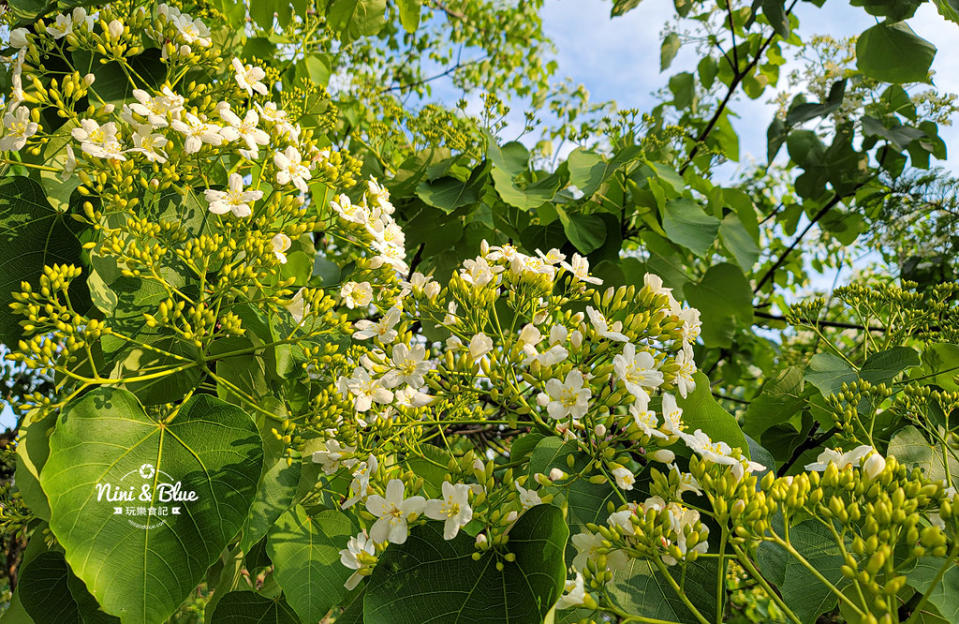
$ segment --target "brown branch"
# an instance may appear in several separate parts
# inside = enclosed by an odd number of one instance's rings
[[[790,457],[776,472],[777,477],[783,477],[788,470],[799,458],[805,451],[815,448],[826,441],[839,431],[834,427],[817,437],[813,437],[819,428],[819,423],[814,423],[805,439],[800,445],[795,448]]]
[[[775,271],[782,266],[788,257],[798,246],[802,240],[815,225],[821,219],[836,205],[846,196],[837,194],[818,211],[803,230],[779,257],[776,261],[764,274],[752,291],[756,294],[769,280],[773,279]]]
[[[818,320],[811,323],[821,327],[829,327],[845,329],[850,329],[883,333],[888,331],[887,327],[875,326],[871,326],[867,327],[862,325],[851,323],[823,320]],[[754,316],[760,318],[775,321],[789,322],[785,317],[755,310],[754,311]]]
[[[467,16],[461,12],[450,9],[442,0],[432,0],[435,7],[443,12],[450,17],[462,21],[468,21]]]

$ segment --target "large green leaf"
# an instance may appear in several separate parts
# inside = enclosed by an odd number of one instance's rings
[[[250,508],[262,463],[261,439],[251,418],[239,408],[207,395],[197,395],[182,405],[172,421],[162,422],[148,416],[134,395],[121,389],[99,388],[66,405],[50,440],[50,455],[40,475],[41,484],[49,500],[51,512],[50,528],[65,550],[66,561],[107,612],[119,616],[124,623],[152,624],[164,621],[189,594],[240,527]],[[115,501],[117,492],[128,493],[135,500]]]
[[[590,523],[599,522],[607,517],[607,503],[611,500],[615,500],[615,493],[608,483],[591,483],[584,477],[553,486],[566,501],[569,513],[569,524],[575,528]],[[529,462],[529,477],[536,473],[548,474],[553,467],[574,474],[585,470],[591,458],[578,450],[576,441],[564,441],[556,435],[540,439],[532,451]],[[568,462],[570,455],[574,460],[571,468]]]
[[[720,220],[713,216],[706,214],[698,203],[689,199],[681,198],[667,202],[663,219],[663,228],[670,240],[675,243],[689,249],[699,256],[703,256],[715,240],[720,226]]]
[[[757,561],[760,571],[772,582],[777,585],[786,604],[790,606],[804,624],[812,624],[820,614],[830,610],[837,604],[838,598],[801,563],[778,545],[766,542],[760,545],[757,554]],[[839,546],[834,540],[830,531],[816,520],[808,520],[790,528],[789,534],[791,544],[821,575],[834,585],[841,586],[845,584],[840,568],[844,563]]]
[[[561,593],[566,576],[564,553],[569,530],[559,509],[548,505],[539,505],[528,510],[510,530],[507,548],[517,558],[510,563],[491,551],[476,560],[471,557],[475,551],[473,538],[462,532],[454,540],[444,541],[442,523],[432,522],[413,530],[405,544],[390,546],[381,558],[368,584],[364,601],[364,624],[422,624],[429,622],[448,624],[540,624]],[[502,570],[497,570],[497,563],[502,563]]]
[[[792,426],[794,430],[799,431],[802,423],[802,408],[805,402],[803,395],[804,382],[802,368],[791,366],[779,372],[775,378],[770,379],[764,384],[760,393],[749,405],[744,418],[744,429],[746,433],[758,439],[769,428],[777,425],[786,424]]]
[[[398,5],[400,21],[406,31],[412,33],[416,31],[419,25],[421,9],[421,0],[398,0]]]
[[[340,564],[339,551],[345,547],[350,537],[356,533],[356,529],[348,516],[337,510],[324,510],[311,518],[301,506],[297,505],[279,518],[269,534],[267,549],[275,568],[276,577],[291,606],[304,622],[316,622],[324,618],[331,607],[339,603],[346,593],[344,584],[353,571]]]
[[[709,377],[698,371],[694,376],[696,388],[684,398],[676,396],[677,403],[683,410],[683,421],[691,432],[701,428],[713,441],[723,441],[734,447],[739,447],[748,458],[749,446],[745,436],[736,419],[719,404],[712,395]]]
[[[857,63],[860,70],[867,75],[878,80],[895,83],[919,82],[927,80],[929,70],[937,51],[933,44],[920,37],[904,22],[890,23],[883,22],[869,28],[859,36],[856,47]]]
[[[330,27],[345,41],[356,39],[360,37],[374,35],[380,31],[385,24],[385,16],[386,0],[334,0],[328,10],[327,17]]]
[[[609,587],[610,594],[616,604],[629,614],[656,620],[694,624],[700,621],[685,605],[658,569],[647,560],[633,558],[625,569],[617,570]],[[695,563],[684,564],[685,570],[680,574],[680,568],[673,568],[671,572],[678,584],[682,582],[683,591],[697,609],[711,622],[715,619],[716,564],[714,560],[698,559]]]
[[[959,374],[959,345],[944,343],[938,343],[929,346],[922,353],[921,360],[923,365],[919,372],[919,377],[924,383],[937,385],[945,390],[954,392],[959,390],[959,384],[956,383],[956,379]]]
[[[824,352],[815,354],[810,360],[805,375],[805,380],[814,385],[825,396],[840,392],[843,383],[852,383],[858,380],[858,374],[846,361],[833,354]]]
[[[954,562],[938,583],[932,585],[942,567],[947,562],[943,559],[934,557],[926,557],[919,560],[915,568],[907,574],[908,583],[918,592],[924,593],[928,592],[928,601],[934,605],[945,620],[949,622],[959,622],[959,569]]]
[[[35,624],[102,624],[119,623],[118,619],[100,611],[95,600],[83,584],[72,572],[66,562],[62,553],[53,550],[39,555],[21,570],[18,581],[20,599],[24,608]]]
[[[923,472],[924,477],[932,481],[944,481],[947,477],[945,462],[949,463],[949,473],[952,477],[953,485],[959,484],[959,460],[954,451],[937,444],[933,446],[915,426],[907,425],[895,433],[889,442],[887,454],[895,457],[903,464],[909,467],[919,467]]]
[[[699,309],[702,319],[702,338],[707,346],[727,347],[731,345],[736,328],[750,325],[753,317],[752,292],[748,281],[739,267],[730,263],[723,263],[711,267],[699,283],[685,285],[684,293],[690,305]]]
[[[30,411],[20,423],[19,436],[16,448],[17,460],[15,471],[15,483],[25,503],[36,516],[49,521],[49,505],[40,485],[40,472],[49,454],[49,433],[56,420],[53,416],[48,414],[46,418],[37,421],[40,411]]]
[[[860,376],[865,380],[875,384],[884,383],[888,384],[902,372],[920,364],[919,353],[909,347],[899,346],[870,355],[860,369]]]
[[[4,250],[0,257],[0,343],[16,345],[21,335],[20,321],[24,317],[14,316],[9,306],[13,300],[12,291],[18,291],[21,281],[34,282],[42,273],[44,266],[59,263],[79,264],[80,252],[80,243],[77,238],[78,224],[52,208],[48,202],[43,188],[34,180],[24,177],[8,177],[0,179],[0,246]],[[74,286],[86,290],[84,280],[75,280]],[[71,289],[71,299],[77,294]],[[73,300],[82,300],[82,296]]]
[[[729,213],[723,219],[720,225],[719,235],[723,245],[733,256],[739,266],[746,272],[751,271],[759,256],[760,250],[757,244],[738,216],[734,213]]]
[[[225,595],[217,604],[211,618],[210,624],[299,624],[299,619],[282,597],[271,599],[251,591],[234,591]]]

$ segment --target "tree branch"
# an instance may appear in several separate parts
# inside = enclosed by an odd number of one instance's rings
[[[681,176],[688,168],[698,153],[702,144],[712,131],[725,111],[733,95],[741,82],[758,63],[766,49],[772,42],[777,35],[774,31],[763,43],[754,58],[744,67],[742,71],[735,71],[725,96],[714,114],[698,137],[679,170]],[[787,17],[792,11],[798,0],[794,0],[786,12]],[[733,51],[734,60],[737,54],[734,46]],[[733,39],[735,42],[734,28],[732,28]],[[737,70],[738,70],[738,58],[737,60]],[[730,14],[730,22],[732,22]]]
[[[819,428],[819,423],[814,423],[812,427],[802,443],[796,447],[788,460],[776,471],[776,475],[780,477],[785,475],[788,470],[799,458],[805,451],[815,448],[826,441],[839,431],[834,427],[817,437],[813,437]]]
[[[887,327],[875,326],[871,326],[867,327],[862,325],[851,323],[823,320],[815,321],[815,325],[823,327],[829,327],[845,329],[851,329],[884,333],[888,331]],[[785,317],[756,310],[754,310],[754,317],[776,321],[788,322]]]

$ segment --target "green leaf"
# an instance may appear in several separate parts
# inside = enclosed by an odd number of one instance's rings
[[[421,9],[421,0],[398,0],[399,15],[401,24],[407,32],[412,33],[416,31],[419,25]]]
[[[564,552],[569,532],[560,509],[549,505],[539,505],[527,510],[509,531],[508,550],[517,556],[512,563],[489,551],[474,561],[474,539],[462,532],[452,540],[444,541],[442,524],[434,521],[413,529],[405,545],[390,545],[380,559],[369,581],[364,600],[364,624],[422,624],[426,622],[468,622],[472,624],[540,624],[561,593],[566,579]],[[497,570],[497,562],[502,562],[503,570]]]
[[[328,25],[346,42],[361,37],[375,35],[385,26],[385,18],[386,0],[334,0],[327,12]]]
[[[744,418],[744,429],[747,434],[759,439],[765,431],[771,427],[782,424],[789,424],[794,430],[799,431],[802,423],[802,408],[805,402],[803,395],[803,371],[798,367],[790,366],[764,384],[760,393],[750,404]]]
[[[896,432],[891,439],[887,450],[887,454],[895,457],[903,464],[909,467],[918,467],[922,470],[924,477],[932,481],[944,481],[947,476],[943,454],[943,448],[938,445],[934,446],[928,441],[920,430],[914,426],[908,425]],[[946,449],[950,469],[949,473],[952,477],[953,484],[959,483],[959,461],[952,452]]]
[[[680,110],[690,107],[693,103],[695,99],[695,79],[692,73],[688,72],[682,72],[669,79],[668,86],[674,98],[673,105]]]
[[[701,428],[713,441],[724,441],[732,447],[740,448],[748,458],[749,446],[745,436],[736,419],[719,404],[712,395],[710,381],[703,373],[697,372],[694,376],[696,387],[686,398],[676,395],[677,405],[683,409],[683,421],[691,432]]]
[[[945,18],[956,23],[959,23],[959,0],[933,0],[940,14]]]
[[[79,264],[81,250],[77,235],[81,226],[50,206],[43,188],[34,180],[23,177],[0,178],[0,244],[4,252],[0,256],[0,344],[16,345],[21,335],[20,321],[23,317],[13,315],[9,305],[13,301],[12,291],[19,291],[20,281],[36,282],[46,265],[61,263]],[[76,279],[71,290],[71,298],[82,292],[74,301],[80,301],[85,297],[86,287],[83,279]]]
[[[762,0],[762,5],[763,13],[769,23],[777,34],[784,38],[788,38],[791,32],[788,13],[787,15],[784,5],[784,0]]]
[[[919,559],[914,569],[907,574],[908,584],[922,594],[928,592],[928,601],[936,607],[943,618],[949,622],[959,622],[959,570],[953,561],[940,581],[933,586],[932,584],[942,567],[947,563],[945,559],[934,557],[924,557]]]
[[[883,351],[874,353],[867,358],[860,371],[861,378],[874,384],[884,383],[888,384],[902,372],[920,364],[919,354],[913,348],[900,346]]]
[[[831,610],[839,599],[805,567],[779,546],[765,541],[759,547],[757,554],[757,563],[761,572],[778,587],[785,603],[792,608],[803,624],[813,624],[821,613]],[[840,568],[844,564],[839,546],[834,540],[830,531],[816,520],[808,520],[790,528],[790,543],[818,572],[832,584],[840,587],[845,584]]]
[[[61,172],[67,161],[68,154],[67,149],[74,142],[70,131],[77,126],[77,122],[73,120],[68,120],[50,136],[49,142],[44,146],[42,158],[44,165],[56,169],[56,171],[50,171],[46,169],[40,171],[40,179],[48,200],[55,210],[59,212],[64,212],[68,210],[70,198],[73,192],[80,184],[79,176],[73,175],[68,176],[66,180],[61,179]]]
[[[616,498],[613,490],[608,483],[592,484],[586,479],[576,479],[564,485],[551,486],[565,498],[568,506],[570,525],[576,528],[585,526],[585,524],[604,520],[607,514],[606,507],[607,502]],[[578,449],[575,441],[564,441],[555,435],[541,439],[534,448],[529,459],[529,477],[537,473],[548,474],[552,468],[559,468],[565,472],[586,470],[590,459]],[[573,456],[573,469],[568,464],[568,456]]]
[[[476,203],[478,201],[484,185],[488,179],[486,175],[487,168],[484,164],[474,170],[467,181],[463,181],[451,176],[445,176],[435,180],[421,182],[417,187],[416,192],[417,196],[430,206],[437,208],[448,214],[461,207]]]
[[[852,383],[858,380],[858,374],[847,362],[833,354],[823,352],[815,355],[810,359],[804,379],[819,389],[823,396],[839,393],[843,383]]]
[[[292,462],[281,452],[274,452],[264,459],[263,472],[249,515],[243,525],[243,535],[239,549],[246,551],[262,538],[276,522],[279,517],[290,508],[295,497],[301,476],[302,461],[298,453],[292,458]],[[263,446],[268,447],[271,442],[268,437]],[[270,438],[276,438],[271,433]]]
[[[720,222],[718,218],[707,214],[697,202],[684,198],[680,198],[667,202],[663,219],[663,228],[671,241],[689,249],[702,258],[715,240],[719,230]]]
[[[561,177],[555,173],[529,184],[522,188],[513,181],[513,177],[510,173],[498,166],[494,166],[491,171],[495,189],[499,194],[503,201],[524,211],[532,210],[551,200],[559,189],[561,184]]]
[[[824,117],[838,110],[842,103],[844,98],[846,85],[847,81],[844,79],[833,82],[828,97],[824,103],[801,103],[795,104],[789,108],[785,122],[786,126],[793,126],[818,117]]]
[[[181,405],[173,421],[163,423],[148,416],[133,394],[123,390],[98,388],[65,406],[50,442],[50,455],[41,473],[41,483],[51,505],[50,529],[63,546],[68,563],[107,612],[121,617],[124,623],[155,624],[164,621],[191,592],[240,527],[251,506],[262,463],[261,439],[251,418],[239,408],[207,395],[198,395]],[[134,501],[108,500],[118,491],[132,494]],[[138,512],[155,506],[155,515]],[[181,500],[171,500],[176,489]]]
[[[50,512],[48,501],[40,485],[40,472],[49,455],[49,434],[57,419],[50,414],[41,420],[36,420],[40,412],[31,410],[20,423],[18,443],[16,447],[17,461],[15,472],[15,483],[24,501],[33,513],[43,519],[49,521]]]
[[[952,392],[959,391],[959,384],[954,380],[959,373],[959,346],[947,343],[932,344],[924,350],[921,357],[923,366],[918,372],[920,377],[924,383],[938,385],[944,390]]]
[[[581,254],[586,255],[603,246],[607,236],[607,229],[605,221],[598,215],[590,215],[578,213],[567,216],[565,211],[561,211],[560,217],[566,236]]]
[[[753,319],[752,294],[748,281],[740,268],[730,263],[723,263],[710,268],[699,283],[687,284],[684,288],[684,293],[690,305],[700,310],[702,321],[702,338],[707,346],[730,347],[737,326],[749,326]]]
[[[331,608],[347,594],[344,584],[353,571],[341,564],[339,552],[356,532],[356,528],[347,515],[337,510],[323,510],[311,518],[301,505],[297,505],[281,516],[270,531],[267,544],[267,551],[275,567],[276,578],[292,608],[304,622],[316,622],[323,619]]]
[[[750,272],[758,258],[760,251],[758,246],[737,215],[729,212],[723,219],[719,228],[719,234],[722,244],[733,256],[744,272]]]
[[[635,8],[640,4],[642,0],[614,0],[610,15],[612,17],[616,17],[624,15],[627,12]]]
[[[858,68],[868,76],[882,81],[894,83],[923,82],[927,80],[929,71],[937,51],[933,44],[920,37],[904,22],[890,23],[883,22],[868,29],[859,36],[856,47],[856,51]]]
[[[276,0],[250,0],[250,16],[256,25],[265,30],[271,31],[273,27],[274,15],[277,4]]]
[[[613,601],[628,614],[660,621],[679,622],[685,624],[697,624],[698,620],[663,577],[659,569],[646,559],[631,559],[625,569],[616,571],[609,589]],[[687,564],[681,578],[677,568],[668,568],[668,573],[672,574],[678,585],[682,582],[683,591],[692,604],[711,622],[715,619],[716,562],[702,558]]]
[[[296,615],[282,597],[271,599],[251,591],[234,591],[227,594],[218,602],[212,615],[210,624],[300,624]]]
[[[119,620],[100,611],[94,598],[69,568],[61,552],[49,551],[39,555],[22,568],[18,581],[18,590],[23,607],[35,624],[119,624]]]
[[[669,32],[662,42],[660,54],[660,71],[664,71],[669,68],[676,56],[681,46],[681,42],[678,34],[674,32]]]

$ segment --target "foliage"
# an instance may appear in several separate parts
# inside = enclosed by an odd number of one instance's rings
[[[98,7],[15,2],[7,15],[0,221],[8,253],[0,263],[0,339],[7,347],[4,391],[21,415],[14,481],[6,475],[1,522],[19,568],[10,574],[10,621],[208,622],[628,622],[815,621],[822,615],[854,622],[953,621],[959,545],[959,345],[950,187],[926,173],[947,149],[938,132],[954,111],[953,98],[925,87],[936,49],[906,24],[920,2],[853,2],[881,19],[854,42],[802,37],[793,2],[675,2],[677,17],[664,31],[660,67],[670,71],[684,45],[700,44],[698,63],[668,77],[658,105],[646,113],[589,102],[584,90],[556,82],[536,3],[338,0],[158,5],[130,0]],[[777,84],[790,54],[808,63],[787,79],[780,112],[768,126],[768,162],[729,180],[717,165],[740,159],[732,112],[739,93],[756,100]],[[811,273],[839,269],[867,237],[901,273],[897,284],[885,266],[822,297],[796,302]],[[479,119],[429,101],[431,82],[441,78],[484,97]],[[536,147],[502,137],[511,98],[528,98],[526,132],[541,132]],[[617,0],[612,17],[637,9],[639,2]],[[950,2],[935,3],[947,19],[959,18]]]

